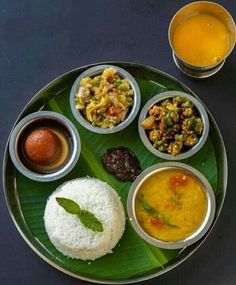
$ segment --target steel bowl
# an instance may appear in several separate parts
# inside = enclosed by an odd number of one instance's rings
[[[155,96],[146,103],[143,108],[141,112],[139,117],[138,128],[140,137],[143,143],[149,151],[150,151],[155,155],[163,159],[170,160],[182,160],[187,158],[193,155],[199,151],[205,143],[208,136],[209,130],[209,121],[207,113],[204,107],[201,102],[192,96],[186,93],[178,91],[168,91],[159,94]],[[167,153],[161,152],[153,146],[148,137],[145,130],[141,126],[141,124],[146,117],[150,108],[157,103],[169,98],[177,97],[178,96],[184,97],[192,102],[195,107],[198,111],[199,115],[203,121],[204,127],[203,133],[197,144],[188,150],[175,156]]]
[[[210,228],[211,225],[214,219],[216,206],[215,201],[215,196],[211,186],[208,181],[199,171],[192,167],[186,164],[175,162],[164,162],[152,166],[148,168],[139,175],[133,183],[130,189],[127,201],[127,205],[128,215],[131,223],[134,229],[140,237],[149,243],[157,247],[168,249],[174,249],[183,248],[192,244],[196,242],[204,236]],[[206,212],[205,217],[202,223],[196,231],[186,238],[182,240],[171,242],[163,241],[155,238],[147,234],[142,228],[139,224],[136,217],[135,208],[135,199],[140,187],[145,180],[151,176],[156,173],[168,169],[173,169],[182,170],[188,174],[196,178],[201,184],[206,198],[207,204],[207,208]]]
[[[139,110],[141,101],[141,97],[139,87],[136,81],[130,73],[119,67],[111,65],[100,65],[92,67],[88,69],[82,73],[80,75],[76,80],[73,85],[70,94],[70,105],[72,112],[74,116],[81,125],[87,129],[93,132],[101,134],[109,134],[118,132],[122,130],[128,126],[135,118]],[[105,69],[110,67],[114,67],[117,71],[118,75],[123,78],[128,80],[130,84],[134,91],[134,100],[133,105],[126,119],[122,122],[113,128],[101,128],[93,125],[87,120],[84,117],[80,111],[76,109],[75,104],[75,96],[78,90],[81,81],[84,77],[88,76],[92,77],[101,74]]]
[[[64,116],[60,114],[54,112],[46,111],[38,111],[40,112],[35,112],[23,118],[16,126],[12,132],[9,143],[9,152],[13,163],[19,172],[20,172],[25,176],[33,180],[43,182],[53,181],[63,177],[71,171],[75,165],[78,160],[80,154],[81,146],[80,137],[78,132],[74,125]],[[70,150],[69,152],[69,156],[64,165],[53,171],[49,173],[39,173],[28,168],[23,162],[20,157],[19,152],[20,138],[23,133],[30,124],[35,123],[40,127],[40,122],[45,119],[56,123],[62,126],[68,134],[70,143],[69,146]]]

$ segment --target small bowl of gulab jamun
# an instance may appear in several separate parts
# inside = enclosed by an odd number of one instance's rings
[[[9,150],[12,161],[17,169],[25,176],[33,180],[44,182],[56,180],[63,177],[72,170],[79,158],[81,146],[79,133],[71,121],[64,116],[55,112],[45,111],[40,111],[31,114],[23,118],[15,127],[11,135],[9,146]]]

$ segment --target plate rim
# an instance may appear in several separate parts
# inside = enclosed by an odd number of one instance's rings
[[[171,75],[152,66],[147,65],[133,62],[121,61],[101,61],[103,62],[92,63],[75,68],[64,73],[60,75],[41,88],[27,103],[17,117],[13,125],[8,137],[5,148],[4,153],[2,168],[2,176],[4,196],[8,211],[14,224],[21,236],[24,240],[36,254],[53,267],[62,272],[68,275],[81,280],[95,283],[100,284],[129,284],[149,280],[158,276],[162,275],[171,270],[175,268],[181,264],[191,256],[204,242],[208,237],[217,222],[223,206],[227,190],[228,174],[228,170],[227,155],[225,146],[223,138],[219,128],[212,114],[198,96],[187,86],[176,78]],[[29,241],[27,237],[23,232],[17,222],[11,210],[7,195],[7,188],[5,176],[6,171],[7,159],[9,152],[8,150],[10,137],[16,125],[19,121],[23,114],[30,104],[34,101],[37,96],[52,85],[63,77],[68,75],[71,73],[98,65],[102,65],[103,64],[112,64],[125,65],[143,68],[148,69],[154,72],[162,75],[181,85],[185,90],[191,94],[201,102],[205,108],[210,118],[214,125],[218,134],[221,145],[223,149],[223,194],[221,203],[215,217],[215,219],[206,235],[201,239],[193,250],[174,264],[171,264],[165,268],[158,272],[154,273],[147,274],[146,276],[140,276],[124,280],[116,281],[118,280],[105,280],[101,279],[97,280],[91,277],[81,276],[63,268],[52,261],[45,256]]]

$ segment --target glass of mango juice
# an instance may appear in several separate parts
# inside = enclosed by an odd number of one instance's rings
[[[169,35],[169,42],[173,52],[173,58],[176,65],[182,72],[191,77],[200,78],[205,78],[213,75],[222,67],[226,59],[234,48],[236,37],[236,28],[235,23],[232,17],[226,9],[217,3],[205,1],[197,1],[189,4],[180,9],[173,17],[169,26],[168,37]]]

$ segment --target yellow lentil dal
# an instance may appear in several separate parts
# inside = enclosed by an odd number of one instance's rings
[[[140,225],[146,233],[153,237],[163,241],[176,241],[185,239],[198,229],[202,222],[205,216],[207,208],[207,203],[205,194],[202,188],[203,187],[199,180],[182,170],[167,169],[155,173],[146,179],[141,185],[138,191],[135,203],[135,210],[137,219]]]

